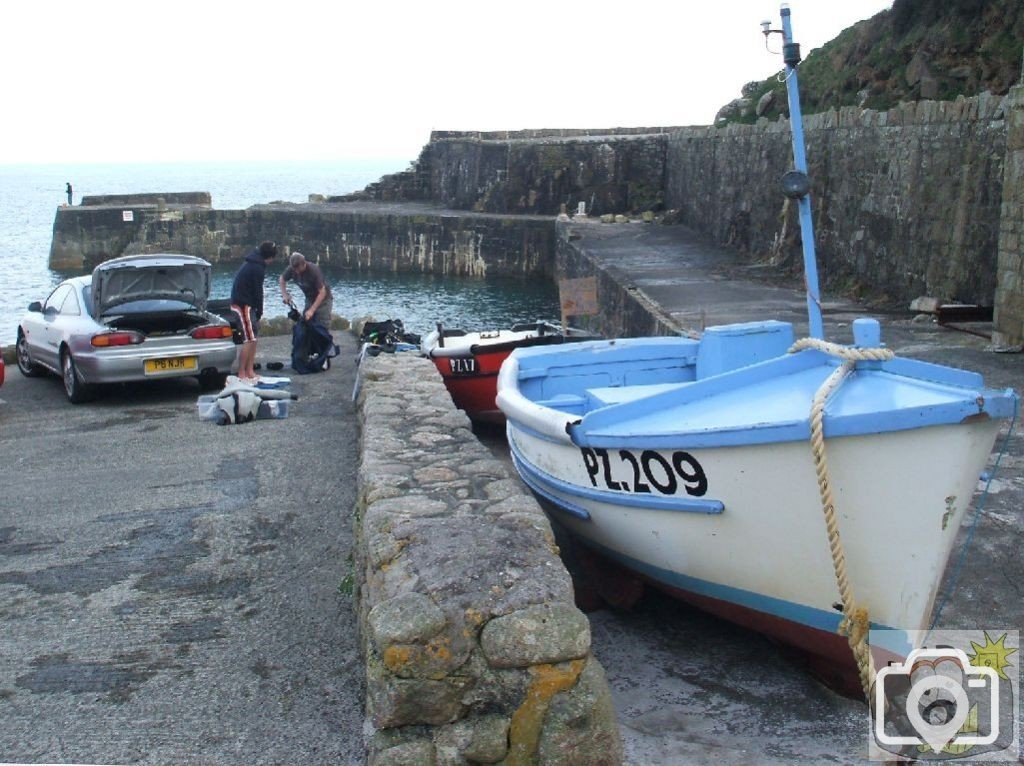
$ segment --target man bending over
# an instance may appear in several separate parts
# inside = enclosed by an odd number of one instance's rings
[[[333,302],[330,286],[325,281],[321,270],[317,265],[306,260],[302,253],[294,252],[289,259],[289,266],[280,274],[279,285],[283,302],[289,305],[291,298],[287,289],[287,280],[293,280],[302,290],[305,300],[303,315],[306,321],[314,319],[326,328],[330,327]]]

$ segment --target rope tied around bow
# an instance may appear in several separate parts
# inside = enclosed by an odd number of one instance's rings
[[[868,608],[856,603],[848,577],[845,551],[842,542],[830,482],[823,430],[824,409],[828,399],[840,386],[859,361],[888,361],[896,356],[891,350],[882,348],[854,348],[814,338],[803,338],[792,345],[789,354],[811,348],[842,359],[843,363],[832,372],[815,393],[810,412],[811,440],[812,453],[835,576],[840,596],[844,616],[837,631],[846,636],[856,663],[863,690],[870,704],[870,692],[876,674],[867,640],[870,628]]]

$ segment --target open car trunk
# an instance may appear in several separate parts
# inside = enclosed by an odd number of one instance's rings
[[[154,308],[149,310],[139,307],[138,311],[113,312],[99,320],[108,327],[119,330],[135,330],[147,336],[174,335],[186,334],[197,327],[217,320],[206,312],[193,309],[184,310],[180,307],[175,309],[164,309]]]

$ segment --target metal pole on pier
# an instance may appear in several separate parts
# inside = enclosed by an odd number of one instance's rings
[[[780,11],[783,37],[783,51],[789,110],[795,172],[802,175],[804,188],[792,193],[787,189],[787,194],[797,200],[799,216],[805,273],[805,284],[810,336],[820,339],[824,338],[810,198],[806,183],[807,171],[799,93],[797,66],[801,59],[799,45],[793,42],[789,7],[783,3]],[[766,37],[769,31],[765,28]]]

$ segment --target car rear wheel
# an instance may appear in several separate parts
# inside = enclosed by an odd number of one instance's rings
[[[227,374],[214,372],[203,372],[198,377],[199,384],[202,391],[218,391],[224,389],[226,382]]]
[[[39,377],[46,371],[38,365],[32,362],[27,343],[24,333],[19,330],[17,338],[16,351],[17,364],[20,371],[25,377]]]
[[[94,387],[82,382],[70,352],[65,349],[61,355],[62,378],[67,396],[71,403],[76,404],[88,401],[94,397]]]

